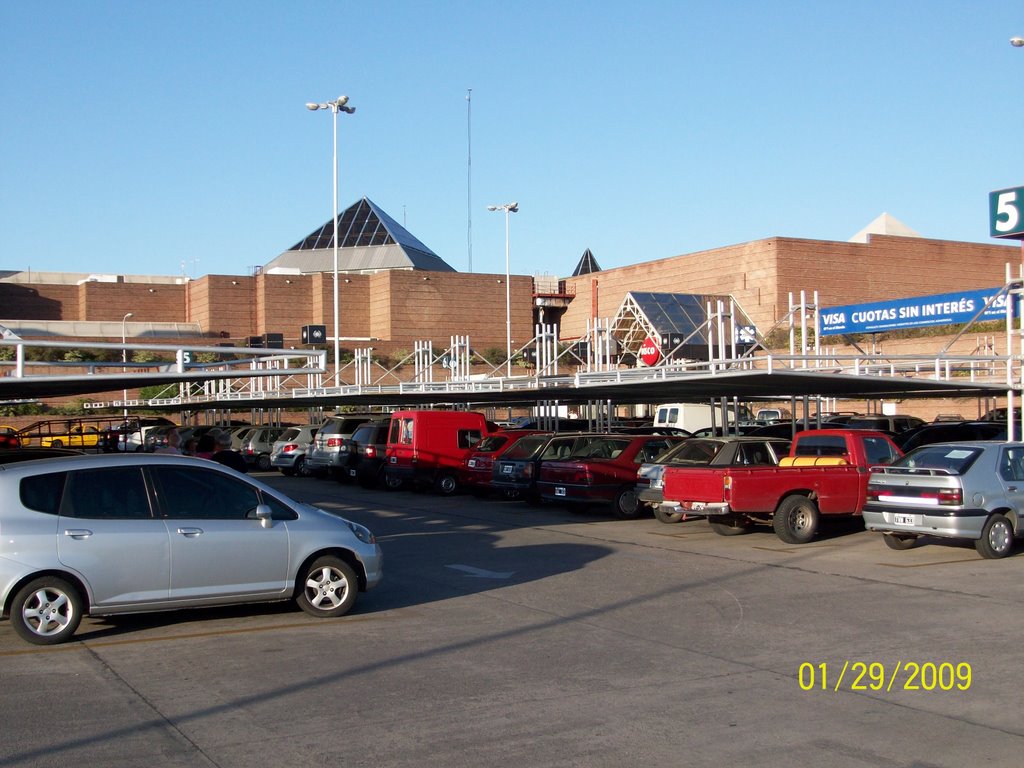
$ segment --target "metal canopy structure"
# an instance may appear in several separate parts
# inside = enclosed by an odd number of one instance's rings
[[[1005,393],[1006,381],[990,380],[986,382],[866,373],[855,374],[808,369],[779,368],[770,369],[693,371],[668,368],[619,370],[548,377],[489,378],[481,380],[410,383],[391,385],[356,385],[327,388],[298,389],[194,398],[182,402],[166,401],[155,406],[168,409],[194,408],[291,408],[378,405],[417,405],[429,403],[518,405],[557,400],[565,404],[608,400],[619,404],[673,401],[702,401],[724,397],[745,400],[770,400],[801,396],[843,398],[996,397]],[[108,374],[17,378],[0,377],[0,399],[13,400],[102,393],[154,384],[214,381],[240,377],[238,370]],[[271,376],[289,373],[278,369],[249,374]]]

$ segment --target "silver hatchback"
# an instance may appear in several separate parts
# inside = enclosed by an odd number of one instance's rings
[[[28,642],[45,645],[70,640],[84,615],[100,615],[294,599],[302,610],[317,617],[341,616],[353,608],[358,592],[372,588],[382,579],[382,553],[371,532],[361,525],[309,505],[296,502],[261,483],[206,460],[169,455],[131,454],[46,459],[0,466],[0,582],[0,606],[16,632]]]
[[[271,466],[278,469],[281,473],[287,476],[299,475],[306,476],[310,474],[306,466],[305,457],[318,430],[318,426],[308,425],[290,428],[284,431],[273,444],[270,456]]]

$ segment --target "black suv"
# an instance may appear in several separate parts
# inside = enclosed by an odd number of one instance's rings
[[[349,480],[357,480],[363,487],[370,488],[382,485],[386,463],[386,449],[390,418],[365,422],[359,425],[350,437],[345,439],[342,455],[346,457],[342,470]]]

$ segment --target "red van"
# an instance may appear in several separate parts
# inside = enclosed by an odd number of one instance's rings
[[[478,412],[422,410],[417,411],[398,411],[391,414],[386,453],[387,459],[385,482],[388,489],[395,489],[407,483],[419,485],[432,485],[437,492],[448,496],[459,488],[459,475],[466,450],[487,435],[499,430]]]

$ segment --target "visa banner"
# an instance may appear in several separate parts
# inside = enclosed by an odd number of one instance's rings
[[[818,319],[818,336],[877,332],[940,325],[969,323],[991,299],[992,303],[978,320],[1005,320],[1007,296],[1002,293],[1003,288],[984,289],[920,297],[904,298],[870,303],[840,306],[820,309]]]

